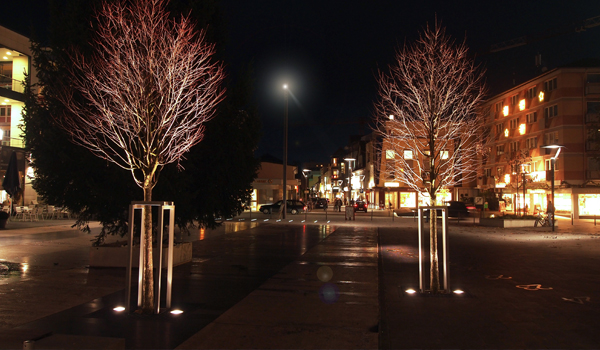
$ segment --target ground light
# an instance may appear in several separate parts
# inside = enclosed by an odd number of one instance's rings
[[[407,289],[405,292],[408,294],[413,294],[417,292],[413,289]]]
[[[464,294],[464,291],[463,290],[457,289],[458,290],[454,290],[453,293],[459,295]]]
[[[183,311],[179,309],[174,309],[170,311],[171,314],[178,315],[183,313]]]
[[[112,309],[117,312],[121,312],[125,310],[125,307],[121,306],[118,306]]]

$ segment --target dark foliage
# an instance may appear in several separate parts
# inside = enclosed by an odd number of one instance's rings
[[[51,2],[52,15],[49,48],[42,48],[39,44],[33,43],[34,64],[38,72],[39,84],[32,89],[41,89],[41,96],[28,89],[24,117],[24,129],[27,151],[31,152],[36,173],[33,187],[48,204],[66,207],[77,215],[78,228],[89,231],[87,223],[92,220],[99,220],[103,226],[102,235],[126,232],[128,206],[131,201],[143,199],[142,190],[136,186],[129,173],[113,164],[97,157],[88,150],[73,144],[54,119],[63,112],[63,106],[54,98],[66,71],[64,67],[69,64],[66,52],[75,46],[80,52],[91,52],[89,45],[93,32],[89,24],[92,20],[93,9],[100,1],[56,0]],[[259,121],[256,109],[249,105],[250,83],[250,73],[236,82],[229,82],[227,99],[220,105],[216,117],[206,124],[205,139],[192,149],[181,163],[183,170],[175,164],[167,165],[161,173],[158,185],[154,188],[153,199],[176,202],[176,223],[183,229],[194,223],[206,227],[215,227],[218,223],[215,217],[227,217],[239,213],[249,198],[259,162],[253,155],[258,143]],[[204,27],[214,19],[208,31],[209,38],[220,39],[218,8],[215,1],[175,0],[169,5],[173,14],[183,13],[195,15],[199,27]],[[220,42],[217,47],[225,46]]]

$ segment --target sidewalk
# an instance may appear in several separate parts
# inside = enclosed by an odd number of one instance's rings
[[[305,224],[296,215],[291,222],[235,218],[216,231],[207,233],[204,241],[194,242],[194,261],[188,266],[176,267],[174,297],[186,311],[180,316],[165,314],[148,318],[113,313],[112,308],[123,298],[124,271],[111,269],[89,270],[83,269],[63,270],[43,278],[32,275],[27,280],[0,290],[5,300],[33,300],[27,304],[0,305],[0,317],[20,326],[0,329],[0,348],[21,348],[23,340],[53,333],[35,342],[37,348],[182,348],[434,348],[589,347],[600,342],[595,335],[596,316],[600,310],[600,296],[594,286],[600,273],[600,227],[583,220],[571,226],[569,219],[559,218],[559,225],[553,234],[549,228],[500,229],[479,227],[470,222],[449,221],[451,286],[463,288],[467,293],[462,297],[438,298],[410,297],[403,291],[408,287],[418,287],[418,268],[416,264],[416,221],[411,218],[357,216],[355,221],[344,220],[344,215],[328,215],[329,224]],[[48,222],[15,222],[15,227],[0,232],[0,238],[57,232],[73,224],[55,220]],[[22,323],[28,316],[18,314],[28,308],[45,308],[48,316]],[[550,291],[529,291],[514,287],[533,283],[553,287]],[[590,297],[581,303],[564,301],[562,298]],[[485,276],[508,276],[512,279],[489,280]],[[331,267],[332,279],[327,281],[328,272],[319,268]],[[577,333],[583,339],[575,343]]]

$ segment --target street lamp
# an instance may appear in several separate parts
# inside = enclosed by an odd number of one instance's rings
[[[303,168],[302,173],[305,179],[305,184],[304,195],[305,203],[308,203],[307,196],[308,192],[308,174],[312,171],[309,169],[304,169]]]
[[[283,84],[284,94],[285,107],[284,114],[284,134],[283,157],[283,201],[281,215],[282,213],[282,219],[285,219],[286,215],[287,207],[287,177],[286,179],[287,173],[287,148],[288,144],[287,140],[288,134],[288,97],[289,93],[288,84]]]
[[[561,151],[564,146],[558,145],[546,145],[541,148],[552,149],[557,149],[555,156],[551,158],[551,189],[552,209],[550,221],[552,227],[552,231],[555,231],[555,222],[554,222],[556,206],[555,203],[555,163]]]
[[[344,160],[348,162],[349,175],[348,179],[349,179],[348,183],[349,201],[349,203],[352,198],[352,167],[351,162],[353,162],[357,159],[353,158],[344,158]]]

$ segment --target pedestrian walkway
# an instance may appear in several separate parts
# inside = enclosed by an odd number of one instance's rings
[[[408,288],[418,288],[417,222],[412,218],[393,218],[382,213],[379,217],[363,215],[351,221],[335,215],[326,224],[275,221],[253,221],[249,218],[235,218],[216,231],[202,232],[193,246],[193,262],[175,269],[173,305],[185,311],[180,315],[136,316],[115,312],[112,308],[124,302],[124,269],[67,268],[41,275],[32,274],[19,282],[0,286],[0,348],[21,348],[25,339],[36,340],[30,345],[40,348],[122,348],[434,348],[593,347],[600,342],[595,332],[600,296],[595,287],[600,270],[600,234],[593,222],[580,221],[570,225],[570,219],[561,218],[554,234],[549,228],[504,229],[480,227],[469,221],[449,220],[450,279],[452,288],[462,289],[467,293],[439,298],[412,296],[405,293]],[[37,226],[34,222],[0,232],[0,240],[23,236],[52,235],[67,228],[58,226]],[[31,243],[32,252],[42,247]]]

